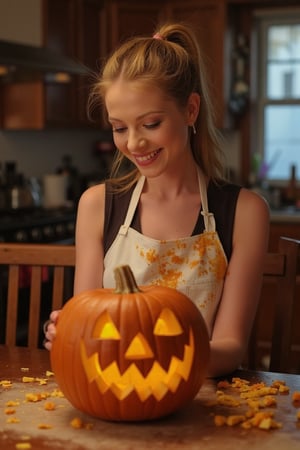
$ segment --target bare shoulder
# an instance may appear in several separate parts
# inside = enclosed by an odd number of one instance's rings
[[[241,240],[245,243],[248,242],[250,246],[255,242],[260,242],[261,244],[268,241],[269,228],[270,222],[270,213],[267,201],[257,193],[247,189],[242,188],[239,195],[236,210],[234,232],[234,241],[236,242]]]
[[[98,210],[98,209],[103,207],[105,200],[105,185],[106,184],[102,183],[93,186],[84,191],[79,201],[79,209],[90,209],[94,210],[94,208]]]
[[[84,230],[88,230],[99,229],[99,224],[101,230],[104,222],[105,204],[105,184],[99,184],[94,186],[93,186],[84,191],[80,198],[78,206],[77,219],[77,229]]]
[[[237,209],[238,213],[242,213],[243,215],[248,216],[252,214],[259,215],[263,216],[269,220],[269,216],[270,212],[269,210],[269,206],[266,200],[262,196],[255,192],[248,189],[242,188],[239,195],[237,205]]]

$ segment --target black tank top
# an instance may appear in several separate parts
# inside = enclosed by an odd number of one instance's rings
[[[209,212],[213,213],[215,218],[216,229],[228,260],[229,260],[232,252],[232,239],[236,205],[241,186],[227,183],[218,185],[210,181],[207,191],[208,203]],[[121,225],[124,223],[134,186],[125,193],[113,193],[108,180],[105,185],[106,189],[105,204],[104,237],[104,255],[106,253],[115,239]],[[192,235],[201,234],[204,230],[204,222],[203,217],[200,212],[194,229]],[[141,232],[139,216],[137,207],[131,226],[136,231]]]

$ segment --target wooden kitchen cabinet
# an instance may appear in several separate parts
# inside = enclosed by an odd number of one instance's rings
[[[72,77],[68,84],[49,83],[45,85],[47,104],[46,102],[46,119],[48,125],[60,126],[64,125],[86,127],[94,126],[99,127],[100,115],[99,110],[94,111],[94,121],[88,120],[87,107],[88,97],[91,85],[95,80],[94,75],[97,70],[97,64],[106,53],[106,42],[101,39],[100,30],[105,23],[103,19],[103,2],[98,0],[44,0],[44,41],[46,46],[83,63],[91,72],[85,76],[76,75]]]
[[[119,43],[132,36],[135,35],[151,36],[158,22],[164,18],[164,1],[155,0],[150,2],[135,0],[112,0],[106,2],[107,19],[109,24],[108,37],[108,52],[112,51]]]
[[[281,236],[292,238],[300,240],[300,221],[289,221],[287,218],[286,221],[275,222],[275,221],[271,222],[270,228],[269,249],[271,251],[278,251],[278,241]]]
[[[87,99],[91,84],[94,80],[92,75],[70,75],[65,82],[58,82],[53,78],[32,77],[32,79],[9,83],[2,88],[2,98],[3,112],[1,124],[4,129],[16,130],[26,129],[63,128],[99,126],[99,113],[94,123],[87,119]],[[104,49],[101,45],[100,34],[101,18],[103,2],[98,0],[42,0],[42,24],[44,45],[52,50],[85,64],[93,72],[96,68],[96,63],[103,55]]]
[[[77,7],[77,57],[91,70],[90,74],[84,77],[76,76],[76,83],[77,115],[77,122],[82,126],[94,127],[98,128],[103,126],[102,116],[100,106],[94,107],[90,118],[87,110],[88,98],[93,84],[95,83],[95,77],[99,72],[103,59],[107,54],[108,45],[107,40],[107,23],[105,11],[102,1],[96,0],[79,0]]]
[[[226,128],[230,126],[230,117],[228,113],[228,82],[230,74],[229,36],[229,32],[227,28],[227,9],[225,0],[188,0],[184,2],[180,0],[170,0],[166,2],[166,10],[167,18],[171,20],[185,21],[192,24],[196,31],[199,40],[200,48],[203,54],[203,58],[207,68],[207,77],[212,96],[212,100],[215,110],[217,127],[221,129]]]
[[[225,0],[188,0],[184,2],[177,0],[153,0],[149,2],[137,0],[41,0],[43,5],[43,26],[44,44],[48,47],[86,64],[92,71],[90,76],[73,76],[68,83],[43,82],[43,80],[30,80],[30,92],[36,91],[36,101],[28,103],[28,82],[13,83],[5,89],[3,102],[4,108],[3,127],[7,129],[20,129],[54,127],[72,127],[101,126],[100,111],[96,111],[94,123],[87,118],[87,98],[94,80],[93,72],[98,71],[102,60],[121,42],[133,35],[151,35],[158,23],[167,20],[187,21],[195,26],[208,70],[208,77],[212,92],[212,99],[216,109],[216,120],[218,128],[223,128],[228,124],[226,84],[224,80],[224,69],[226,57],[225,37],[227,32],[226,4]]]
[[[44,45],[52,50],[72,58],[76,58],[76,9],[77,5],[75,0],[43,0],[43,37]],[[47,81],[43,83],[45,91],[45,125],[49,127],[54,126],[69,126],[76,124],[77,99],[76,98],[76,77],[71,76],[67,83],[57,83],[53,80]]]
[[[227,127],[230,123],[230,118],[227,112],[227,86],[224,74],[228,77],[230,73],[225,71],[225,64],[227,48],[225,44],[227,31],[227,10],[225,0],[188,0],[184,2],[177,0],[154,1],[150,2],[138,1],[113,0],[106,2],[106,7],[110,26],[108,39],[110,52],[120,42],[132,35],[139,34],[147,36],[151,35],[156,25],[161,22],[168,21],[184,21],[192,24],[195,28],[204,57],[208,72],[213,103],[216,111],[216,123],[219,128]]]

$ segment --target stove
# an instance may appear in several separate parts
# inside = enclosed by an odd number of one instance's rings
[[[0,242],[27,243],[59,243],[70,244],[74,243],[74,239],[76,215],[76,210],[67,208],[51,209],[36,208],[34,209],[21,209],[0,211]]]

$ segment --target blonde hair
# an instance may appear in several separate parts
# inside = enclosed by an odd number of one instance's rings
[[[196,91],[200,96],[200,111],[195,124],[196,134],[190,133],[190,140],[193,157],[204,173],[211,179],[216,181],[224,178],[224,171],[222,161],[221,140],[220,135],[214,124],[214,116],[207,84],[204,64],[195,34],[191,27],[182,23],[160,25],[155,31],[153,37],[133,37],[116,49],[106,62],[90,96],[90,104],[100,101],[104,107],[104,100],[106,92],[113,82],[121,78],[126,81],[136,81],[145,85],[159,87],[167,97],[174,100],[180,109],[185,107],[191,93]],[[118,152],[113,165],[111,176],[113,185],[117,185],[123,190],[128,188],[134,184],[140,175],[139,170],[135,168],[122,176],[117,175],[122,162],[125,158],[122,153]]]

